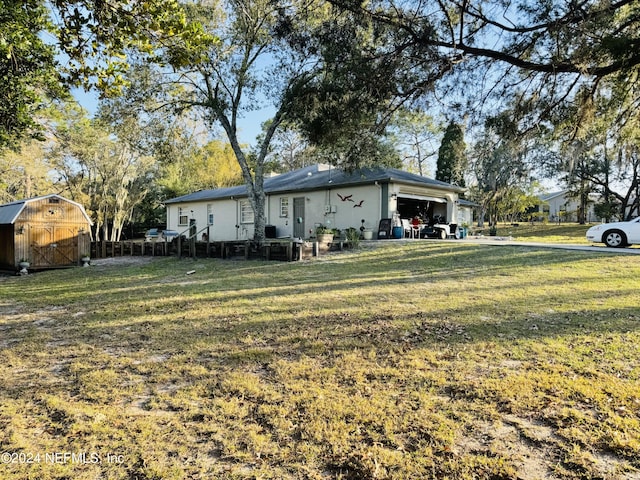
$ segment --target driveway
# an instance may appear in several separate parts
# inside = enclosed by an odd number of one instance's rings
[[[520,246],[540,248],[551,248],[569,250],[587,251],[614,254],[619,254],[640,255],[640,248],[635,247],[617,248],[610,248],[603,245],[591,244],[593,245],[583,244],[560,244],[536,242],[517,241],[510,237],[483,237],[470,237],[454,241],[468,243],[494,245],[498,246],[502,245],[507,246]]]

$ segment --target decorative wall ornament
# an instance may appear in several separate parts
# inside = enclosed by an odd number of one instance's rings
[[[347,201],[354,202],[354,200],[352,198],[353,195],[341,196],[343,195],[337,194],[340,199],[344,202]]]

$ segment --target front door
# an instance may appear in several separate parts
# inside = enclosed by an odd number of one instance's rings
[[[293,217],[294,222],[293,233],[294,238],[298,238],[305,239],[305,218],[304,220],[305,212],[305,197],[297,197],[293,199]]]

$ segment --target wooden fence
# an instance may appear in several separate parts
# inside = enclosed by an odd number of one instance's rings
[[[301,242],[290,239],[268,239],[259,247],[252,241],[182,241],[178,239],[171,242],[160,240],[155,241],[137,240],[109,241],[92,242],[91,258],[107,258],[123,256],[170,256],[200,258],[221,258],[225,259],[234,258],[293,261],[300,260],[325,253],[331,250],[342,250],[348,246],[348,242],[343,240],[334,241],[330,244],[320,244],[316,242]]]

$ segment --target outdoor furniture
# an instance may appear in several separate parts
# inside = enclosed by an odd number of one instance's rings
[[[401,219],[401,223],[403,228],[403,235],[406,239],[407,238],[412,236],[412,228],[410,223],[408,219]]]
[[[378,233],[378,239],[390,239],[392,230],[392,219],[390,218],[380,219]]]
[[[419,239],[420,237],[420,233],[424,227],[424,224],[413,224],[412,227],[412,238]]]

